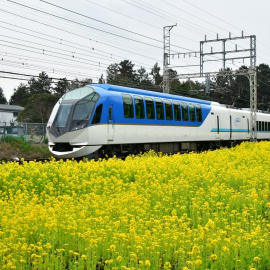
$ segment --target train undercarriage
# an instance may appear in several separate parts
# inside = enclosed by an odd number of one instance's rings
[[[95,152],[83,157],[78,158],[76,159],[81,159],[85,157],[89,159],[109,158],[115,156],[119,158],[124,158],[132,154],[136,155],[140,153],[144,153],[151,150],[155,151],[156,153],[171,154],[181,153],[196,152],[200,152],[208,150],[214,150],[223,147],[229,148],[243,142],[239,140],[237,141],[226,141],[220,140],[218,141],[211,141],[189,142],[178,142],[156,143],[127,144],[116,144],[104,145]],[[74,148],[82,146],[72,146],[68,143],[56,143],[54,146],[54,151],[61,152],[61,153],[70,151]]]
[[[165,154],[187,153],[192,151],[195,152],[199,152],[209,150],[214,150],[223,147],[229,148],[238,144],[242,141],[214,141],[210,142],[206,141],[201,142],[179,142],[157,143],[130,144],[112,145],[105,145],[95,152],[90,158],[94,158],[96,159],[116,156],[117,157],[125,157],[131,154],[137,155],[137,154],[146,152],[152,150],[157,153],[161,152]]]

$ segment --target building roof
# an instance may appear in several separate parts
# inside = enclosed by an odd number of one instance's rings
[[[14,105],[12,105],[0,104],[0,112],[19,112],[23,110],[24,110],[24,108],[20,106]]]

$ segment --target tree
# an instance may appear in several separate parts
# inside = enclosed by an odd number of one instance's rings
[[[84,87],[85,86],[93,83],[92,79],[90,78],[87,78],[80,80],[80,87]]]
[[[123,60],[125,61],[121,61],[119,65],[119,72],[121,77],[124,78],[128,79],[132,81],[136,81],[136,71],[134,71],[133,66],[134,68],[134,64],[132,64],[132,62],[128,60]]]
[[[216,81],[216,86],[218,91],[225,92],[231,92],[232,87],[234,79],[229,73],[229,75],[227,74],[223,76],[222,74],[223,70],[220,70],[219,72],[221,76],[217,76]],[[228,68],[224,71],[228,72],[232,72],[232,69]]]
[[[159,85],[162,81],[163,79],[161,75],[160,74],[160,67],[158,67],[158,63],[157,62],[151,70],[150,75],[152,75],[154,80],[154,84],[157,85]]]
[[[64,95],[67,91],[68,93],[69,87],[69,83],[66,78],[63,78],[58,81],[53,89],[54,93],[58,96],[60,97]]]
[[[101,78],[100,76],[98,83],[100,84],[104,84],[105,83],[105,79],[103,78],[103,74],[101,74]]]
[[[27,105],[28,99],[29,99],[31,95],[29,89],[29,87],[25,84],[21,83],[18,87],[14,89],[14,92],[9,101],[10,104],[12,105],[16,105],[24,107]]]
[[[266,64],[260,64],[257,69],[258,73],[257,81],[258,79],[258,87],[257,92],[258,90],[258,99],[257,97],[258,105],[258,109],[265,110],[269,109],[270,103],[270,99],[269,95],[270,91],[270,67]]]
[[[115,63],[110,65],[107,69],[107,82],[111,84],[115,84],[119,85],[126,86],[134,87],[138,82],[138,77],[135,70],[133,69],[134,65],[131,61],[127,60],[122,60],[119,64]]]
[[[76,79],[70,82],[68,88],[69,91],[79,88],[83,87],[89,84],[92,84],[92,80],[91,78],[87,78],[80,80],[76,78]]]
[[[148,73],[147,73],[145,68],[141,67],[141,68],[137,70],[138,78],[139,82],[142,83],[140,82],[144,81],[148,80]]]
[[[109,65],[106,71],[107,75],[107,82],[110,84],[115,84],[115,82],[116,82],[118,78],[120,73],[119,70],[119,64],[115,63],[110,65]]]
[[[153,85],[145,68],[141,67],[141,68],[137,70],[137,79],[139,84],[138,87],[145,89],[153,88]]]
[[[7,104],[7,100],[6,99],[3,92],[3,90],[0,86],[0,104]]]
[[[237,75],[239,76],[235,76],[231,86],[231,91],[230,95],[231,95],[233,99],[232,102],[235,107],[241,107],[241,108],[250,106],[249,102],[250,100],[250,85],[249,81],[247,77],[243,75]],[[242,71],[249,69],[245,66],[241,66],[239,69],[239,72]]]
[[[50,94],[52,89],[51,83],[52,85],[52,79],[43,71],[42,71],[37,79],[33,77],[28,81],[29,89],[30,93],[33,94]]]
[[[19,113],[17,120],[18,121],[24,122],[41,123],[47,123],[48,120],[50,116],[52,110],[59,98],[57,95],[47,94],[34,94],[29,98],[28,102],[23,111]]]

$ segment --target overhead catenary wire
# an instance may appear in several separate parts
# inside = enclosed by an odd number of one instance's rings
[[[0,11],[11,14],[15,16],[20,17],[33,22],[50,27],[51,28],[59,30],[64,32],[69,33],[78,37],[80,37],[85,39],[89,41],[92,40],[88,37],[86,37],[82,35],[74,33],[66,29],[62,29],[50,24],[49,24],[25,17],[26,16],[19,15],[15,13],[1,9],[0,10]],[[93,40],[95,41],[110,47],[115,48],[119,50],[131,53],[135,55],[140,56],[157,61],[157,59],[151,58],[152,57],[145,56],[136,52],[128,50],[124,48],[120,48],[111,44],[108,44],[104,42],[100,41]]]
[[[131,19],[141,23],[152,27],[157,29],[161,29],[155,25],[148,23],[148,22],[137,19],[129,15],[124,14],[119,12],[120,11],[113,10],[107,7],[103,6],[99,4],[89,0],[84,0],[90,3],[105,9],[120,15],[129,18],[127,19]],[[186,36],[175,34],[177,33],[173,33],[173,35],[178,36],[180,37],[197,43],[197,41],[186,37]]]
[[[62,75],[69,77],[79,77],[84,78],[89,77],[91,78],[95,76],[96,75],[90,74],[92,73],[86,74],[80,72],[76,72],[65,70],[63,70],[59,68],[55,68],[38,65],[36,65],[29,63],[24,63],[15,61],[5,60],[4,61],[0,61],[0,65],[3,65],[4,69],[6,66],[17,67],[21,69],[28,69],[36,71],[36,70],[40,70],[44,71],[48,73],[50,72],[51,73]]]
[[[89,57],[89,56],[89,55],[76,52],[70,50],[66,50],[62,48],[58,48],[51,46],[43,44],[38,43],[31,41],[24,40],[17,37],[16,38],[4,35],[1,35],[1,37],[6,37],[6,38],[20,41],[36,45],[43,46],[43,48],[48,48],[65,52],[70,53],[70,54],[73,58],[77,58],[77,55],[81,55],[84,56]],[[56,53],[62,55],[66,55],[67,57],[67,54],[62,54],[58,52],[50,51],[48,52]],[[89,60],[87,61],[98,63],[100,63],[100,61],[97,61]],[[106,61],[110,60],[109,59],[99,58]],[[99,57],[94,56],[90,56],[91,58],[97,58]],[[35,47],[24,45],[31,48],[37,48]],[[17,44],[18,46],[18,43],[15,43],[11,42],[13,44]],[[6,42],[7,41],[1,40],[0,41],[2,41]],[[42,49],[42,50],[46,51],[43,49]],[[87,59],[85,58],[84,58],[85,60]],[[47,52],[47,49],[46,50]]]
[[[151,44],[137,40],[110,32],[94,27],[66,18],[63,17],[58,15],[52,14],[52,13],[37,9],[36,8],[25,5],[12,0],[5,0],[7,1],[24,7],[30,9],[34,10],[47,15],[52,16],[56,18],[71,22],[75,24],[89,28],[91,28],[101,32],[116,36],[122,38],[136,42],[149,46],[156,48],[162,49],[163,48],[152,44]],[[77,12],[72,11],[56,5],[50,3],[46,1],[40,0],[41,1],[47,4],[53,5],[70,12],[75,13],[80,16],[86,17],[90,19],[94,19],[90,17]],[[144,38],[146,38],[152,40],[156,42],[162,43],[162,41],[160,40],[155,39],[148,36],[145,36],[126,29],[124,30],[130,33],[138,35]],[[190,51],[189,49],[181,47],[176,45],[171,45],[175,47],[176,47]],[[99,20],[97,20],[105,24],[109,24]],[[120,29],[120,27],[114,26],[119,29]],[[121,30],[125,29],[123,28],[121,28]]]
[[[152,9],[154,8],[154,9],[158,10],[157,12],[161,13],[159,14],[164,14],[165,17],[162,18],[167,18],[169,14],[175,18],[175,22],[176,22],[180,23],[179,19],[179,15],[178,17],[167,12],[166,13],[162,10],[158,8],[146,3],[142,0],[138,0],[144,3],[146,4],[142,6],[144,6],[150,9],[150,10],[143,9],[146,10],[148,12],[153,13]],[[180,10],[188,14],[190,14],[190,13],[181,9],[176,6],[166,2],[162,0],[160,0],[171,6],[172,6],[176,9]],[[199,16],[191,15],[199,19],[212,25],[214,24],[212,24],[203,19],[198,17]],[[206,34],[207,32],[207,30],[204,26],[203,30],[197,30],[200,32]],[[137,6],[132,3],[129,3],[141,9],[142,9],[141,5],[142,5],[140,2],[140,6]],[[198,26],[196,27],[200,27],[202,26],[193,23],[191,24]],[[123,1],[128,3],[127,0],[121,0]],[[134,0],[132,1],[136,3],[136,0]],[[155,15],[159,16],[160,15],[156,14]],[[151,7],[147,7],[147,5],[149,6]],[[220,28],[224,30],[226,29]],[[210,35],[213,36],[213,34]]]
[[[190,1],[185,0],[181,0],[192,6],[200,10],[201,11],[205,12],[206,14],[211,16],[216,19],[222,21],[222,22],[227,24],[234,28],[239,30],[241,31],[244,29],[241,29],[235,25],[232,24],[224,20],[219,17],[218,17],[203,9],[194,4],[189,2]],[[258,42],[267,48],[270,49],[270,47],[259,41]],[[259,50],[262,52],[269,56],[270,56],[270,54],[264,53],[266,52]],[[159,0],[164,2],[166,1],[164,0]],[[170,3],[166,3],[169,4],[170,6]]]
[[[14,32],[23,34],[48,41],[55,43],[59,43],[60,40],[62,46],[68,46],[66,47],[77,49],[81,51],[93,54],[95,54],[98,56],[92,56],[91,54],[91,57],[97,58],[110,61],[112,60],[117,61],[121,60],[124,58],[119,56],[115,57],[115,55],[105,54],[107,55],[103,54],[96,53],[97,50],[96,49],[91,51],[83,49],[86,47],[79,44],[72,42],[72,44],[75,44],[79,46],[81,46],[84,48],[80,48],[73,46],[69,45],[70,41],[68,41],[54,37],[47,35],[45,35],[53,38],[58,40],[53,40],[47,39],[43,37],[42,38],[31,34],[16,30],[6,27],[4,27],[2,26],[3,29],[7,29]],[[139,64],[150,67],[150,65],[136,61],[136,60],[132,62]],[[18,37],[13,37],[14,39],[19,40]],[[102,56],[101,58],[97,55],[101,55]],[[30,43],[32,42],[30,41],[26,41]],[[8,36],[7,36],[9,38],[13,38]],[[42,36],[42,33],[38,33],[41,34]],[[67,44],[64,43],[66,42]],[[0,22],[1,24],[1,20]]]
[[[168,5],[172,6],[172,7],[188,14],[209,24],[213,26],[219,27],[218,28],[226,31],[227,30],[223,28],[213,24],[202,18],[194,15],[187,11],[179,8],[171,3],[168,3],[168,2],[164,0],[160,0]],[[146,4],[142,6],[144,6],[147,7],[147,5],[151,7],[148,8],[152,9],[149,11],[150,10],[145,10],[147,11],[151,13],[151,12],[153,8],[156,10],[160,10],[162,12],[164,11],[160,9],[144,2],[143,0],[138,0],[141,2]],[[222,21],[230,25],[232,25],[222,20],[220,21]],[[269,54],[268,54],[264,52],[263,53],[270,56]],[[168,13],[166,11],[166,18]],[[126,2],[128,2],[125,0],[121,0]],[[132,1],[136,3],[136,1],[134,0]],[[142,7],[138,6],[136,7],[140,8]],[[217,17],[213,15],[213,17],[217,18]],[[192,4],[190,4],[193,6],[196,6]],[[205,12],[209,14],[211,13],[207,12]],[[199,9],[201,8],[196,7]],[[240,46],[239,46],[240,48],[242,47]],[[205,32],[205,27],[204,30]],[[186,0],[185,2],[187,2]],[[130,2],[129,4],[131,4]],[[133,3],[132,5],[134,5]],[[171,14],[170,12],[169,14]],[[238,27],[237,29],[239,29]]]
[[[18,5],[20,5],[30,9],[34,10],[38,12],[43,13],[56,18],[61,19],[66,21],[71,22],[78,25],[89,28],[111,35],[125,39],[126,39],[143,44],[149,46],[156,48],[163,48],[152,44],[136,40],[137,39],[134,39],[120,35],[107,31],[82,23],[69,19],[50,13],[34,8],[11,0],[6,0],[8,1]]]
[[[39,50],[37,51],[36,51],[24,49],[26,51],[28,51],[39,54],[45,54],[49,56],[53,56],[54,57],[71,61],[74,61],[74,57],[71,56],[73,55],[69,55],[61,53],[53,52],[55,51],[46,50],[39,48],[18,43],[5,41],[6,40],[0,40],[0,42],[4,42],[9,44],[0,44],[9,48],[11,48],[22,49],[14,46],[9,45],[12,44],[20,46],[25,47],[32,49]],[[80,60],[76,60],[77,62],[86,64],[100,67],[104,64],[102,62],[100,66],[100,62],[95,61],[91,61],[96,63],[95,64],[86,62],[78,61],[81,60],[86,60],[86,59],[78,57],[75,57]],[[59,55],[70,57],[71,58],[68,58],[60,57]],[[50,53],[57,54],[57,55],[58,56],[49,54]],[[107,68],[105,67],[103,67],[103,68]]]
[[[15,75],[17,75],[29,77],[39,78],[40,77],[36,75],[24,74],[13,72],[9,72],[0,70],[0,73]],[[50,79],[55,80],[63,80],[63,78],[57,78],[49,77]],[[74,80],[67,80],[66,78],[67,81],[71,82]]]
[[[40,63],[53,64],[54,69],[56,69],[56,66],[60,66],[62,67],[64,66],[73,68],[78,68],[83,70],[87,70],[88,68],[89,67],[76,65],[76,63],[69,64],[67,63],[59,62],[52,60],[48,60],[40,58],[27,56],[27,59],[24,55],[16,54],[13,52],[11,56],[10,53],[4,52],[0,52],[0,64],[1,62],[1,58],[3,62],[6,58],[14,58],[19,60],[21,64],[25,62],[30,61],[29,63],[31,63],[31,61],[35,61],[36,64],[37,60],[39,64]],[[100,71],[100,69],[91,68],[91,70]]]
[[[136,2],[136,0],[132,0],[132,2],[131,3],[126,0],[122,0],[122,1],[150,13],[160,17],[167,20],[168,19],[172,20],[172,22],[176,22],[187,27],[191,29],[191,31],[194,31],[198,33],[202,33],[203,31],[200,29],[198,28],[202,27],[198,25],[194,26],[192,26],[196,24],[192,23],[191,23],[186,20],[181,19],[178,17],[158,8],[154,7],[154,6],[143,2],[141,3]],[[204,28],[204,32],[205,34],[205,30]],[[135,2],[136,4],[133,3]]]
[[[89,35],[89,31],[91,31],[91,36],[92,40],[90,38],[90,42],[92,45],[93,37],[97,35],[104,40],[104,34],[100,33],[96,33],[96,31],[89,29],[85,29],[83,28],[79,29],[78,26],[68,22],[62,22],[61,20],[61,27],[67,29],[76,28],[76,33],[82,33],[82,31],[87,31],[86,35]],[[37,15],[36,13],[31,13],[31,10],[25,10],[25,8],[20,6],[15,6],[15,8],[13,3],[7,3],[11,5],[12,5],[12,11],[17,10],[20,12],[23,10],[24,15],[28,14],[32,16],[36,17]],[[106,35],[106,40],[111,39],[113,39],[113,43],[118,46],[124,46],[124,43],[128,43],[132,43],[132,41],[126,40],[121,39],[121,44],[120,41],[115,41],[116,37]],[[59,23],[57,18],[49,18],[50,20],[50,24],[57,25]],[[144,51],[147,52],[147,48],[143,45],[138,43],[130,45],[131,44],[129,44],[129,48],[136,46],[144,46]],[[43,22],[41,21],[42,15],[44,16],[43,17],[46,21],[48,19],[46,13],[45,15],[43,14],[38,14],[38,21]],[[2,6],[7,6],[9,9],[9,6],[5,4],[2,4]],[[153,48],[151,48],[152,51],[157,49]],[[68,25],[64,26],[66,25],[64,24],[70,24]],[[3,1],[5,0],[0,0]]]

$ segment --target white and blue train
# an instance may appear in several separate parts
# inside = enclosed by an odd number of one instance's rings
[[[93,84],[66,93],[56,104],[51,114],[47,127],[47,134],[51,153],[58,158],[78,158],[83,157],[96,158],[115,155],[120,156],[142,152],[152,149],[157,152],[170,153],[189,151],[212,149],[222,146],[229,146],[233,143],[238,143],[245,140],[249,140],[251,135],[250,118],[250,112],[246,110],[226,108],[218,103],[186,97],[106,84]],[[262,113],[257,113],[257,139],[270,139],[270,114]]]

